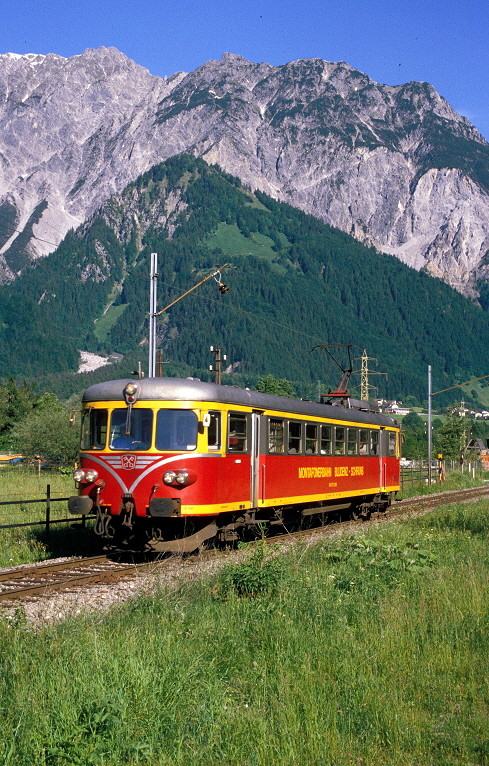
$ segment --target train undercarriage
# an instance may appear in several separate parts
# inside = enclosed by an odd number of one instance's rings
[[[313,523],[328,524],[339,520],[358,519],[368,520],[372,514],[385,512],[392,502],[391,493],[379,493],[372,496],[348,498],[336,503],[318,503],[302,505],[289,505],[276,508],[251,509],[244,511],[221,513],[215,516],[135,516],[132,498],[124,498],[119,516],[112,515],[102,506],[96,507],[95,533],[104,539],[108,550],[115,551],[148,552],[188,554],[214,543],[221,545],[232,545],[258,534],[273,534],[274,528],[281,527],[289,530],[309,526]]]

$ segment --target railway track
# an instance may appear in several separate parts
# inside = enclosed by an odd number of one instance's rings
[[[0,606],[10,607],[25,599],[38,599],[49,595],[54,592],[69,589],[77,589],[94,584],[107,583],[114,583],[143,574],[165,565],[178,557],[135,563],[124,563],[104,555],[74,560],[39,564],[0,571]],[[440,505],[458,502],[466,502],[483,497],[489,497],[489,486],[485,486],[463,490],[456,490],[402,500],[393,504],[386,513],[375,516],[375,522],[382,518],[391,519],[396,516],[426,513]],[[286,536],[289,540],[302,536],[320,533],[335,534],[341,528],[364,526],[368,521],[351,521],[346,524],[342,523],[329,524],[291,533],[286,531],[281,534],[278,530],[271,540],[276,541]],[[216,554],[211,550],[202,554],[202,558]]]
[[[6,571],[0,571],[0,602],[4,602],[8,605],[13,601],[27,598],[43,596],[54,591],[93,583],[114,582],[122,578],[133,576],[140,565],[134,563],[128,564],[114,561],[105,555],[101,555],[67,562],[43,563]]]

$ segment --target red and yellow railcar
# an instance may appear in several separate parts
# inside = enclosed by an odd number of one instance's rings
[[[301,516],[336,513],[349,509],[353,515],[367,515],[374,510],[384,510],[399,487],[399,427],[393,419],[369,410],[367,403],[358,403],[356,408],[278,397],[233,387],[205,383],[195,379],[153,378],[138,380],[116,380],[91,386],[84,392],[83,403],[80,468],[73,474],[80,494],[69,499],[69,509],[74,515],[96,514],[95,531],[112,546],[165,551],[193,550],[214,536],[224,541],[237,539],[239,529],[262,521],[276,525]]]

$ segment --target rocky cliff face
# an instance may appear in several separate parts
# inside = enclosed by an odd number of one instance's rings
[[[86,220],[107,198],[156,163],[181,152],[191,152],[239,177],[243,182],[302,209],[413,266],[440,277],[467,295],[477,295],[478,280],[488,280],[489,266],[489,145],[466,119],[459,116],[429,84],[419,82],[398,86],[380,85],[344,63],[331,63],[316,59],[293,62],[279,67],[251,63],[239,56],[225,54],[221,61],[209,61],[191,74],[177,73],[168,78],[155,77],[116,50],[102,48],[68,59],[51,54],[46,56],[5,54],[0,56],[0,266],[4,281],[12,279],[32,259],[52,252],[68,230]]]

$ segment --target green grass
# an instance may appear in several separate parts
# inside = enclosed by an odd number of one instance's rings
[[[273,240],[267,236],[257,233],[252,234],[249,238],[244,236],[236,224],[219,223],[216,233],[206,239],[206,244],[211,248],[221,248],[225,254],[238,255],[252,255],[270,258],[275,257],[276,253],[272,250]]]
[[[0,501],[15,501],[14,505],[0,506],[0,525],[5,525],[45,520],[46,488],[50,484],[51,504],[51,521],[69,517],[66,500],[56,502],[56,498],[66,498],[75,493],[75,486],[70,472],[64,475],[58,471],[38,471],[33,468],[14,467],[1,469],[0,478]],[[93,523],[89,521],[84,529],[79,527],[80,522],[53,524],[48,537],[43,526],[38,526],[8,529],[0,529],[0,567],[12,566],[39,561],[54,557],[72,555],[94,555],[99,552],[100,544],[93,532]],[[22,500],[40,499],[39,503],[23,503]]]
[[[113,305],[95,322],[93,330],[95,336],[99,342],[103,343],[110,332],[122,314],[129,304],[120,304],[115,306]]]
[[[489,504],[482,502],[446,508],[420,518],[281,552],[279,566],[262,555],[259,543],[249,547],[256,567],[271,574],[257,577],[235,564],[213,578],[187,583],[174,592],[160,590],[150,598],[138,598],[102,617],[98,614],[74,617],[44,630],[29,629],[21,610],[0,624],[0,764],[82,764],[170,766],[188,765],[285,766],[422,766],[489,763],[489,561],[488,556]],[[254,581],[252,592],[238,583]]]
[[[271,238],[258,232],[251,233],[249,237],[245,237],[236,224],[219,223],[217,230],[214,234],[206,239],[206,245],[210,248],[220,248],[225,256],[242,256],[251,255],[267,259],[271,264],[272,269],[277,273],[286,273],[285,261],[290,267],[291,261],[284,257],[283,253],[279,254],[272,249],[274,243]],[[279,233],[282,248],[289,248],[290,244],[284,234]]]

